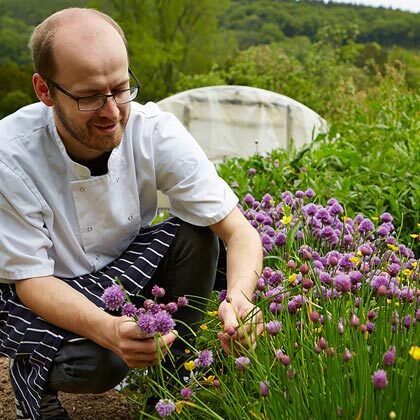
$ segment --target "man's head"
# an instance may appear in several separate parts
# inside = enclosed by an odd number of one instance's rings
[[[124,129],[129,116],[130,104],[118,105],[110,96],[99,110],[91,111],[80,111],[76,98],[112,94],[130,88],[126,42],[123,31],[110,17],[92,9],[69,8],[56,13],[48,18],[35,29],[30,42],[36,72],[33,77],[34,88],[38,98],[48,106],[52,106],[58,131],[69,153],[76,158],[85,160],[94,158],[116,147],[121,141]]]

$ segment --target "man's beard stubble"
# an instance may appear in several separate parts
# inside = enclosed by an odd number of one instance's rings
[[[99,151],[110,152],[121,143],[121,141],[128,119],[128,115],[122,115],[118,123],[119,127],[115,133],[108,135],[95,135],[89,133],[89,126],[93,129],[91,119],[82,127],[78,127],[76,123],[72,121],[72,119],[67,116],[66,113],[56,101],[54,105],[56,115],[62,126],[73,139],[82,145],[89,149]],[[98,124],[100,121],[96,121]]]

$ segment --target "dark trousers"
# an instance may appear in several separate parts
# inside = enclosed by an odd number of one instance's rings
[[[209,228],[194,226],[181,221],[181,225],[169,249],[159,264],[151,280],[142,292],[144,297],[151,297],[151,289],[155,283],[166,290],[166,295],[158,302],[168,302],[186,294],[209,298],[214,285],[217,267],[219,250],[219,241]],[[84,340],[79,342],[69,343],[64,343],[55,356],[47,383],[48,392],[53,393],[59,391],[70,393],[101,393],[113,388],[127,375],[129,369],[122,359],[110,350],[103,348],[89,340]],[[180,309],[173,317],[196,329],[203,316],[201,312],[187,306]],[[174,355],[181,355],[186,346],[179,338],[173,345],[171,350]],[[187,340],[191,340],[191,332],[179,322],[176,328],[182,337]],[[204,310],[206,306],[204,302],[199,304],[193,303]]]

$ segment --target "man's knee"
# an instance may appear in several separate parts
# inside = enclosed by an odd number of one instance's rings
[[[127,374],[129,369],[123,360],[113,352],[90,341],[83,341],[78,343],[67,343],[58,353],[54,361],[48,380],[48,387],[55,391],[59,391],[71,393],[102,393],[111,389],[121,382]]]
[[[212,232],[211,228],[196,226],[182,221],[180,229],[177,235],[182,247],[184,247],[187,243],[187,248],[192,254],[193,252],[195,258],[200,258],[203,263],[206,262],[213,263],[217,262],[219,251],[219,244],[217,236]]]

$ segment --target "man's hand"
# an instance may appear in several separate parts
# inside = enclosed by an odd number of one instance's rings
[[[130,368],[143,368],[157,364],[168,351],[177,337],[177,331],[175,330],[159,338],[155,338],[142,335],[136,323],[129,317],[114,317],[114,337],[112,350],[121,357]]]
[[[19,297],[24,304],[45,320],[66,330],[87,338],[106,348],[110,349],[120,356],[129,367],[147,367],[157,363],[172,345],[177,336],[176,330],[158,339],[146,337],[140,333],[139,329],[135,322],[129,317],[119,317],[111,315],[99,308],[80,293],[61,280],[52,276],[22,280],[16,283],[16,289]]]
[[[239,351],[244,348],[255,348],[257,338],[262,332],[264,328],[261,310],[254,305],[244,296],[237,295],[233,297],[228,297],[220,304],[218,312],[220,319],[224,325],[224,332],[219,332],[217,335],[221,343],[223,349],[227,354],[231,353],[233,342],[234,350]]]

